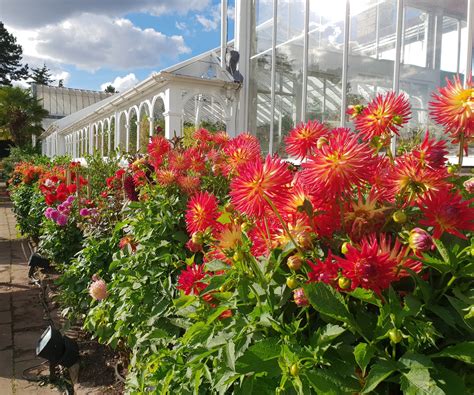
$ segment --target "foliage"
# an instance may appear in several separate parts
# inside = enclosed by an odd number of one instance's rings
[[[51,73],[49,69],[47,68],[46,64],[43,64],[43,67],[32,68],[31,70],[32,72],[31,76],[32,82],[37,84],[40,85],[44,85],[49,86],[52,84],[53,80],[51,77]]]
[[[40,134],[42,130],[41,121],[48,113],[40,104],[38,100],[32,96],[29,90],[24,90],[18,87],[0,87],[0,131],[13,141],[16,146],[24,146],[30,144],[32,134]]]
[[[18,81],[22,79],[26,79],[28,76],[28,65],[21,65],[22,57],[22,47],[16,42],[16,38],[10,33],[7,30],[2,22],[0,22],[0,85],[11,86],[11,81]]]
[[[131,158],[128,165],[100,181],[101,164],[90,178],[101,191],[87,201],[81,188],[76,199],[63,193],[64,166],[54,166],[38,177],[36,167],[18,166],[15,188],[35,182],[49,205],[42,223],[43,241],[62,263],[61,296],[68,317],[84,319],[84,326],[101,342],[130,353],[126,388],[132,393],[339,394],[365,393],[448,394],[473,394],[474,319],[472,281],[474,274],[474,177],[469,179],[447,172],[445,143],[426,134],[418,143],[404,147],[404,154],[394,158],[388,149],[392,133],[398,133],[409,117],[408,101],[401,95],[387,94],[366,105],[351,106],[347,113],[356,119],[358,133],[340,128],[330,130],[315,120],[295,126],[285,139],[287,153],[304,160],[301,166],[295,166],[273,155],[263,158],[256,137],[244,133],[234,138],[202,129],[193,132],[188,145],[156,136],[150,142],[147,155]],[[472,139],[474,124],[459,115],[467,106],[457,98],[443,114],[443,124],[464,122],[461,129],[449,129],[452,138],[459,138],[460,147]],[[73,251],[63,249],[74,244],[74,234],[85,237],[82,249],[71,262]],[[68,218],[61,227],[51,213],[59,212]]]
[[[110,93],[115,94],[113,93],[118,93],[115,88],[115,87],[109,84],[109,86],[108,84],[104,90],[105,93]]]
[[[2,160],[2,164],[7,180],[11,177],[14,169],[17,164],[21,162],[27,162],[36,164],[45,163],[49,162],[49,158],[40,156],[40,146],[33,147],[30,145],[26,145],[22,147],[10,147],[9,156]]]

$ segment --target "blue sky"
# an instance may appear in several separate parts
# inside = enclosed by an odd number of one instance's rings
[[[45,63],[51,70],[56,80],[63,79],[66,87],[97,90],[107,83],[114,83],[119,90],[123,90],[145,78],[153,71],[157,71],[220,45],[220,0],[84,0],[72,2],[61,0],[0,0],[0,19],[23,47],[24,59],[30,66],[39,66]],[[233,0],[229,2],[229,39],[233,38],[234,23],[232,15],[234,4]]]

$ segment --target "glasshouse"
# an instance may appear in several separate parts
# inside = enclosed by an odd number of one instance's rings
[[[9,162],[8,196],[13,211],[0,221],[0,233],[16,226],[29,248],[28,279],[41,289],[39,307],[50,322],[36,344],[36,356],[49,363],[50,374],[40,380],[84,391],[84,380],[103,394],[354,394],[461,395],[474,393],[474,83],[473,78],[474,0],[331,0],[236,0],[233,8],[224,0],[220,4],[221,46],[155,73],[133,87],[110,96],[54,122],[41,135],[43,155],[18,155]],[[19,276],[12,253],[11,283]],[[228,22],[232,17],[234,33],[229,41]],[[28,363],[22,377],[32,378]],[[10,240],[20,237],[10,229]]]

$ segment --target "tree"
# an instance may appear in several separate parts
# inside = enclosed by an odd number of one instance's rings
[[[30,90],[24,90],[18,87],[6,87],[0,87],[0,134],[4,137],[10,138],[16,146],[23,146],[28,145],[31,141],[31,135],[40,133],[43,131],[41,124],[43,118],[49,113],[43,108],[38,100],[32,96]]]
[[[44,85],[49,86],[54,81],[51,77],[51,73],[50,71],[45,64],[44,64],[42,68],[32,68],[32,73],[31,77],[33,81],[31,81],[39,85]]]
[[[64,80],[62,79],[61,78],[58,82],[58,87],[62,87],[60,88],[64,87]]]
[[[104,92],[107,93],[118,93],[115,88],[114,86],[110,85],[109,85],[105,88]]]
[[[28,78],[28,65],[21,65],[22,57],[22,47],[16,43],[16,38],[10,33],[7,30],[2,22],[0,22],[0,85],[12,86],[10,82]]]

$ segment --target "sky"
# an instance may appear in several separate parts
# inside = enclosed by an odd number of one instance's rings
[[[152,73],[204,52],[220,45],[220,0],[0,0],[0,20],[23,48],[23,61],[31,67],[42,67],[44,63],[51,71],[55,80],[54,85],[63,79],[64,86],[79,89],[102,90],[110,83],[119,91],[124,91],[147,77]],[[233,38],[234,1],[230,0],[228,13],[229,39]]]

